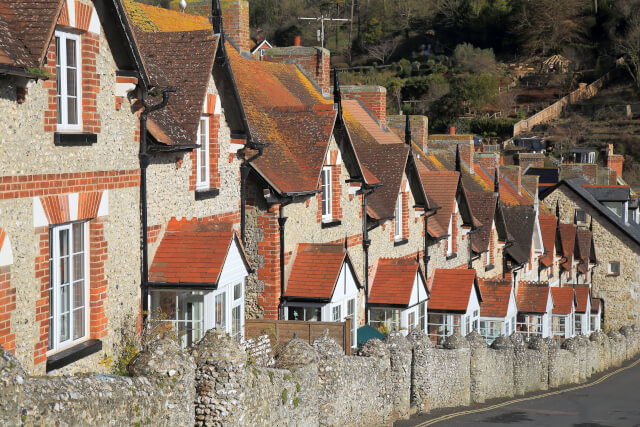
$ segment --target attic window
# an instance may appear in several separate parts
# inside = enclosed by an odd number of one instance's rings
[[[66,130],[73,131],[80,130],[79,112],[80,100],[79,98],[81,77],[79,67],[79,53],[78,49],[79,41],[79,36],[65,32],[55,31],[56,55],[56,78],[57,126],[58,130]]]
[[[210,177],[209,170],[210,170],[209,163],[209,140],[208,117],[204,116],[200,118],[197,134],[197,144],[200,145],[196,153],[197,160],[196,189],[205,189],[209,188]]]
[[[331,173],[331,167],[324,167],[322,171],[322,185],[321,189],[322,193],[321,195],[322,199],[322,222],[330,222],[332,219],[332,186],[331,182],[332,178]]]
[[[399,194],[396,201],[395,220],[394,237],[396,241],[402,240],[403,224],[402,198],[402,194]]]
[[[584,210],[576,209],[575,212],[575,222],[576,224],[585,223],[586,221],[586,214]]]

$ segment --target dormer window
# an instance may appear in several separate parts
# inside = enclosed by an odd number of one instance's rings
[[[200,146],[197,150],[197,160],[196,189],[204,189],[209,188],[210,183],[209,164],[210,159],[209,152],[209,138],[208,117],[204,116],[200,118],[197,134],[197,144]]]
[[[586,223],[586,215],[585,211],[580,209],[576,209],[575,212],[575,224],[581,224]]]
[[[321,189],[322,205],[322,222],[331,222],[332,218],[332,183],[331,166],[323,167],[322,174],[322,185]]]
[[[56,83],[57,93],[56,97],[57,105],[57,126],[58,130],[80,130],[81,128],[79,119],[80,115],[80,83],[81,79],[79,67],[79,36],[64,32],[56,31],[55,35],[56,51],[57,58],[56,63]]]
[[[403,219],[402,194],[399,194],[396,201],[395,218],[395,222],[394,237],[396,241],[402,240],[403,236]]]

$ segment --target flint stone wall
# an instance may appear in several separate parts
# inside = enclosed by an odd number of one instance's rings
[[[160,341],[151,345],[149,349],[137,355],[130,365],[131,377],[104,375],[81,377],[28,377],[14,356],[0,347],[0,425],[6,426],[21,425],[65,426],[84,425],[194,425],[194,414],[192,402],[195,396],[194,365],[193,359],[170,341]]]
[[[513,349],[508,347],[488,348],[484,339],[474,330],[472,333],[467,336],[471,348],[470,371],[470,397],[473,402],[482,403],[488,400],[496,398],[508,398],[514,396],[514,354]]]

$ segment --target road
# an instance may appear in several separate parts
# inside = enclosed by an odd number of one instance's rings
[[[593,378],[586,385],[572,386],[531,395],[512,401],[495,401],[488,404],[450,410],[439,410],[427,415],[415,416],[408,420],[396,422],[395,427],[436,425],[437,426],[503,426],[507,425],[528,426],[570,426],[577,427],[640,426],[640,358],[624,365],[623,370],[606,373]],[[453,415],[466,412],[458,416]]]

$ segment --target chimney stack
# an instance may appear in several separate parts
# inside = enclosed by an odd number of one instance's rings
[[[410,118],[412,138],[415,143],[422,148],[422,149],[427,154],[428,144],[428,118],[425,116],[411,115]],[[406,120],[406,116],[398,115],[386,116],[386,124],[389,129],[396,134],[399,138],[403,139],[405,135]]]
[[[613,144],[608,144],[608,147],[606,159],[606,167],[610,169],[611,171],[616,173],[616,176],[622,178],[622,174],[624,161],[624,156],[614,154]]]
[[[521,170],[520,166],[509,166],[501,165],[500,168],[500,173],[512,183],[515,187],[518,193],[521,194],[522,188],[522,179]]]
[[[356,99],[360,101],[379,122],[382,127],[386,126],[386,88],[379,86],[342,86],[341,91],[344,99]]]
[[[222,10],[223,30],[226,36],[233,42],[240,52],[249,52],[250,48],[249,15],[249,4],[247,0],[224,0],[219,2]]]
[[[320,47],[305,47],[296,45],[288,47],[276,47],[268,49],[264,51],[263,60],[266,61],[297,65],[303,74],[317,85],[320,89],[323,96],[329,96],[330,90],[330,54],[328,50]],[[294,43],[298,40],[296,36]]]

